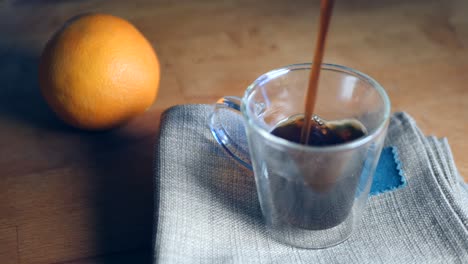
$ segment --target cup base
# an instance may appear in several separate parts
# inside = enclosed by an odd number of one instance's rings
[[[283,237],[279,237],[278,235],[273,235],[272,232],[269,232],[270,236],[276,241],[280,243],[285,245],[303,249],[317,250],[322,249],[330,248],[338,245],[346,241],[351,237],[352,233],[350,233],[344,237],[343,237],[338,240],[332,242],[315,244],[313,242],[309,244],[302,244],[296,243],[293,241],[287,240]]]
[[[356,221],[351,214],[345,221],[335,227],[319,230],[315,230],[305,229],[290,225],[285,224],[277,226],[268,226],[268,231],[271,237],[278,242],[287,245],[299,248],[308,249],[322,249],[332,247],[342,243],[348,239],[352,234]]]

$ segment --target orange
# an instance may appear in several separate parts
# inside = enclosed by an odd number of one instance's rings
[[[70,20],[49,40],[42,53],[39,68],[39,81],[43,97],[54,112],[65,122],[75,127],[90,130],[101,130],[115,127],[125,122],[149,108],[157,96],[160,74],[160,65],[156,54],[151,45],[141,33],[131,24],[125,20],[114,16],[102,14],[88,14],[76,17]]]

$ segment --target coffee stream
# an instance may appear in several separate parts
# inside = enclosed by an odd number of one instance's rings
[[[309,83],[306,95],[305,108],[305,124],[302,129],[301,134],[300,140],[302,144],[306,144],[309,140],[310,131],[311,127],[311,121],[315,104],[318,87],[319,77],[322,62],[324,53],[326,36],[327,34],[331,18],[334,0],[322,0],[321,4],[320,17],[320,22],[318,34],[316,47],[312,64],[312,68],[310,74]]]
[[[335,227],[346,220],[351,211],[362,165],[356,161],[351,152],[333,152],[312,156],[305,151],[306,156],[298,157],[297,153],[283,153],[281,159],[286,161],[286,168],[281,169],[287,171],[286,175],[280,171],[269,171],[270,177],[270,190],[272,194],[274,209],[281,220],[290,225],[305,229],[316,230],[321,230]],[[319,31],[314,59],[312,66],[306,100],[305,114],[291,117],[280,124],[270,132],[274,135],[296,143],[319,147],[337,145],[356,140],[366,135],[366,128],[358,120],[325,121],[312,114],[316,98],[319,74],[324,51],[324,44],[332,12],[333,0],[322,0]],[[306,160],[311,157],[315,160]]]

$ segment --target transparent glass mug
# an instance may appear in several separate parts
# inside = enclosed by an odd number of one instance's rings
[[[368,133],[364,137],[342,144],[317,147],[298,144],[273,135],[270,131],[294,116],[303,115],[305,94],[308,84],[311,64],[296,64],[273,70],[261,76],[248,87],[243,98],[233,97],[223,97],[218,101],[210,118],[210,128],[217,142],[232,156],[243,165],[254,172],[259,201],[268,231],[276,240],[289,245],[304,248],[323,248],[335,245],[347,239],[360,221],[367,199],[388,126],[390,111],[390,102],[385,91],[375,80],[360,72],[343,66],[328,64],[322,65],[315,109],[314,113],[325,120],[339,120],[354,119],[363,124]],[[237,112],[243,119],[244,128],[240,128],[231,115],[222,112],[227,110]],[[234,134],[241,134],[245,128],[245,134],[235,139]]]

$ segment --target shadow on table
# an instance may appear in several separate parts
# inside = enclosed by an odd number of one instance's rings
[[[21,121],[32,125],[32,126],[51,129],[69,129],[56,119],[54,115],[47,106],[41,95],[38,83],[38,65],[39,59],[37,54],[23,50],[17,49],[13,47],[4,47],[0,46],[0,116],[17,121]]]
[[[99,252],[108,253],[119,251],[139,251],[138,263],[151,263],[151,248],[153,228],[153,152],[156,134],[140,137],[134,137],[117,129],[117,130],[91,135],[87,156],[93,172],[94,188],[95,215],[97,222]],[[135,263],[135,260],[114,258],[105,258],[102,263]]]
[[[99,258],[101,263],[135,263],[135,257],[141,263],[151,263],[151,251],[153,208],[152,159],[156,133],[154,127],[147,131],[139,129],[140,135],[124,132],[126,129],[117,129],[105,132],[86,132],[69,127],[56,118],[54,114],[47,106],[41,95],[38,83],[38,54],[11,47],[4,47],[0,46],[0,118],[4,122],[24,123],[24,129],[30,128],[36,130],[50,131],[64,138],[69,138],[75,144],[69,144],[78,148],[75,157],[80,160],[68,162],[82,162],[81,166],[84,171],[90,172],[86,177],[75,180],[90,186],[91,190],[86,190],[88,197],[83,197],[83,201],[77,201],[82,205],[84,200],[92,199],[89,206],[95,211],[90,213],[96,219],[85,219],[82,221],[92,223],[96,230],[90,230],[89,234],[95,234],[96,240],[96,248],[89,249],[103,256]],[[68,247],[87,247],[79,244]],[[158,123],[152,116],[150,122]],[[127,257],[119,258],[122,253]]]

